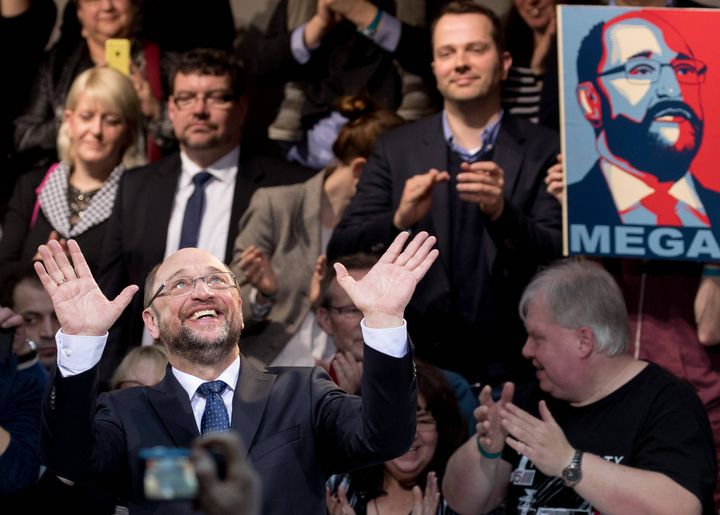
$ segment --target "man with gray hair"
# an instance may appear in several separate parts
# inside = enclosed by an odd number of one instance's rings
[[[630,338],[629,323],[623,298],[618,286],[606,271],[593,262],[563,261],[537,275],[523,293],[519,311],[529,334],[522,353],[535,366],[539,386],[516,394],[513,383],[505,383],[500,400],[494,402],[489,386],[480,393],[481,406],[475,411],[477,433],[450,458],[442,489],[451,508],[462,513],[484,513],[498,506],[505,498],[508,513],[592,513],[715,514],[713,499],[716,470],[713,439],[703,406],[692,389],[658,366],[632,358],[626,353]]]

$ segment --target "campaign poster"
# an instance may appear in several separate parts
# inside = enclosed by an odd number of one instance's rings
[[[648,9],[589,6],[559,6],[558,11],[559,63],[563,153],[565,174],[563,232],[565,254],[703,261],[720,261],[720,52],[716,51],[720,21],[720,9]]]

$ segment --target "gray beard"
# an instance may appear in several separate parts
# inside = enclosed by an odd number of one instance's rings
[[[186,359],[191,362],[201,365],[214,365],[220,362],[238,346],[241,329],[233,328],[226,322],[224,329],[218,337],[210,340],[201,339],[198,335],[184,326],[177,332],[171,335],[167,335],[162,339],[171,353]]]

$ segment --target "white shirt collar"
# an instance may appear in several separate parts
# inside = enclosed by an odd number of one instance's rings
[[[172,371],[175,377],[188,394],[189,399],[192,399],[200,385],[206,382],[205,380],[184,372],[172,367]],[[217,377],[217,380],[221,380],[227,384],[230,391],[234,391],[239,377],[240,369],[240,360],[239,356]]]
[[[202,168],[188,157],[186,153],[182,152],[180,154],[182,171],[180,181],[180,187],[188,186],[192,182],[192,177],[201,171],[206,171],[212,175],[215,180],[222,182],[233,180],[236,173],[240,155],[240,146],[236,147],[206,168]]]
[[[640,172],[623,165],[614,160],[606,144],[604,132],[598,140],[598,152],[601,156],[600,166],[618,211],[623,212],[637,205],[646,197],[652,194],[654,190],[639,178]],[[670,195],[694,209],[704,213],[704,208],[696,192],[692,175],[688,172],[667,191]]]

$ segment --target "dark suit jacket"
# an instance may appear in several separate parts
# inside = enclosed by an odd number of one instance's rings
[[[232,427],[240,433],[248,450],[248,456],[262,480],[262,515],[325,515],[324,483],[329,474],[385,461],[404,453],[411,443],[415,433],[416,388],[411,353],[400,359],[389,357],[366,346],[362,399],[342,392],[321,368],[276,368],[261,372],[243,358],[233,400]],[[43,401],[43,433],[41,439],[42,454],[49,468],[64,477],[89,480],[128,499],[131,515],[148,513],[180,515],[190,512],[190,503],[144,501],[142,490],[142,465],[138,455],[140,449],[154,446],[189,447],[198,432],[188,396],[169,368],[164,380],[158,386],[132,388],[101,395],[96,405],[97,367],[76,376],[64,378],[56,371]]]
[[[481,369],[491,353],[493,361],[517,360],[517,367],[525,367],[518,351],[525,335],[516,312],[519,295],[538,266],[559,257],[561,252],[561,209],[559,203],[546,192],[543,180],[548,167],[554,163],[559,149],[558,135],[554,132],[506,114],[503,118],[492,158],[505,172],[505,209],[497,221],[484,220],[482,243],[486,266],[479,276],[480,283],[467,285],[481,290],[483,299],[475,320],[468,327],[451,310],[450,255],[451,224],[463,222],[451,220],[449,202],[449,183],[442,183],[434,187],[431,212],[413,227],[413,231],[425,230],[437,237],[440,257],[420,283],[406,313],[418,353],[438,366],[460,372],[470,379],[487,378]],[[347,209],[328,246],[328,259],[359,251],[378,251],[386,247],[397,232],[392,223],[393,214],[399,203],[406,179],[434,168],[445,170],[448,166],[448,148],[443,136],[441,115],[439,114],[381,135],[360,180],[358,192]]]
[[[98,279],[101,289],[109,298],[113,298],[129,284],[140,285],[140,290],[112,332],[103,359],[102,378],[107,380],[130,346],[139,345],[142,332],[143,289],[145,279],[150,270],[164,258],[168,227],[181,170],[180,154],[176,153],[150,165],[127,171],[121,180],[113,214],[108,222],[106,242],[103,249]],[[268,158],[248,159],[241,157],[237,174],[229,229],[227,239],[225,261],[229,262],[232,256],[233,245],[238,232],[238,221],[248,205],[254,191],[260,187],[294,183],[307,179],[311,174],[302,167]]]

